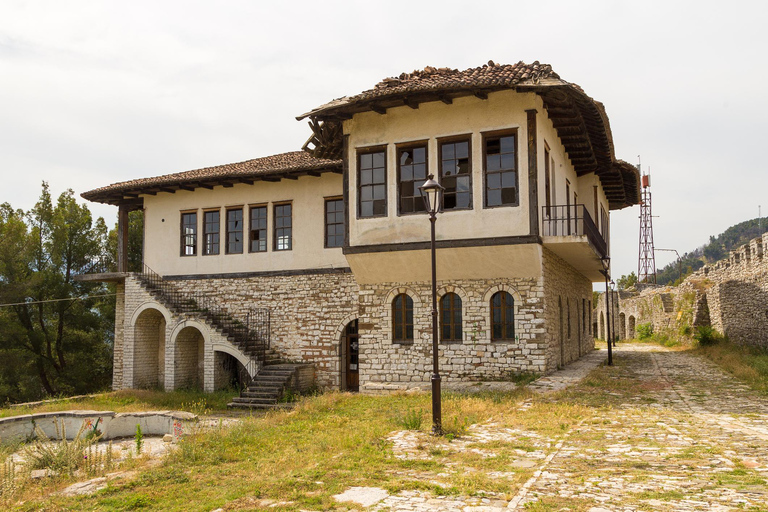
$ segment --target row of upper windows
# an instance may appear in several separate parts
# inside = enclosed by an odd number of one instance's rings
[[[505,291],[500,291],[491,296],[489,305],[490,311],[491,341],[513,341],[515,337],[515,323],[514,300],[511,294]],[[441,297],[439,303],[439,334],[441,342],[459,342],[463,341],[462,318],[462,300],[456,293],[448,292]],[[392,342],[405,344],[414,342],[413,299],[406,293],[400,293],[392,300]]]
[[[517,157],[517,132],[513,130],[482,135],[483,189],[484,193],[483,202],[484,208],[519,205],[519,184]],[[471,134],[438,141],[438,167],[437,180],[444,187],[441,210],[473,209],[472,181],[473,177]],[[428,173],[428,146],[426,140],[418,143],[401,144],[396,146],[397,214],[424,213],[425,207],[419,188],[426,181]],[[358,218],[387,216],[387,176],[386,147],[357,149],[357,166]]]
[[[254,205],[248,207],[248,228],[245,227],[244,206],[225,208],[224,248],[226,254],[242,254],[246,244],[250,253],[266,252],[268,248],[268,205]],[[277,251],[287,251],[292,249],[293,239],[292,203],[275,203],[273,209],[272,250]],[[325,248],[342,247],[344,239],[344,211],[343,200],[339,198],[325,199]],[[221,209],[209,209],[202,211],[202,255],[216,255],[220,253],[221,239]],[[198,254],[198,211],[181,211],[180,247],[182,256],[194,256]],[[248,234],[248,241],[245,245],[244,234]]]

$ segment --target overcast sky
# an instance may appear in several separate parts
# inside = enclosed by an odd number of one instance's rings
[[[768,213],[768,175],[760,156],[768,134],[768,74],[766,68],[768,1],[562,1],[316,2],[71,1],[1,1],[0,14],[0,200],[26,210],[35,204],[42,180],[48,181],[55,196],[69,187],[79,193],[119,181],[222,164],[299,149],[311,132],[294,117],[334,98],[366,90],[385,77],[431,66],[464,69],[492,61],[503,63],[548,62],[563,79],[581,85],[589,95],[605,104],[611,122],[617,157],[636,164],[639,154],[652,175],[655,247],[690,251],[733,224]],[[612,213],[613,274],[617,277],[637,269],[639,206]],[[116,207],[90,204],[91,211],[114,224]],[[657,268],[675,259],[674,253],[658,253]]]

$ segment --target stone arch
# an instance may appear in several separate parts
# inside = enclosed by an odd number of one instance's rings
[[[139,388],[155,388],[164,386],[165,370],[165,351],[167,318],[160,309],[145,304],[132,316],[131,323],[133,330],[133,364],[132,387]]]
[[[173,389],[189,388],[194,389],[204,389],[205,373],[204,369],[206,337],[203,333],[208,329],[201,329],[197,322],[183,322],[175,328],[171,338],[174,362]]]
[[[254,376],[251,370],[257,366],[251,359],[246,357],[238,350],[233,347],[229,347],[222,344],[217,344],[213,346],[214,365],[213,370],[213,390],[225,389],[233,385],[237,388],[242,389]]]
[[[354,313],[351,313],[345,316],[341,323],[337,325],[333,343],[339,344],[345,334],[345,331],[348,324],[359,317],[358,311]]]
[[[630,339],[635,339],[636,337],[636,320],[634,316],[630,315],[628,318],[628,335]]]
[[[626,339],[626,317],[624,312],[620,312],[619,317],[619,339],[622,340]]]
[[[164,318],[167,325],[172,323],[172,315],[168,309],[160,303],[156,302],[145,302],[135,309],[131,317],[130,324],[131,326],[135,326],[137,320],[141,313],[149,309],[155,310],[161,314]]]
[[[386,339],[389,344],[393,343],[393,332],[392,303],[396,296],[402,293],[406,294],[413,300],[413,309],[414,325],[413,342],[415,345],[420,338],[420,331],[418,327],[419,323],[417,320],[422,313],[420,310],[422,306],[422,301],[420,296],[416,291],[411,288],[403,286],[394,288],[389,291],[384,302],[387,313],[385,317],[384,327],[386,335]],[[408,348],[411,343],[400,345]]]

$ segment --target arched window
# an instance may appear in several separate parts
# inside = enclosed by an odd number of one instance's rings
[[[462,333],[462,302],[460,297],[456,293],[450,292],[442,296],[440,300],[440,325],[441,341],[446,342],[461,342],[463,338]]]
[[[393,341],[397,343],[404,343],[413,342],[414,338],[413,311],[413,301],[406,293],[400,293],[394,299],[392,303],[393,333]]]
[[[491,311],[492,341],[509,340],[514,340],[515,336],[514,329],[514,299],[508,292],[500,291],[491,296]]]

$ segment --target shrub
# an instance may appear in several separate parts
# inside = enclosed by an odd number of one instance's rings
[[[700,346],[705,346],[714,345],[718,343],[723,340],[723,337],[717,330],[710,326],[698,326],[693,336]]]
[[[403,418],[402,417],[398,423],[405,429],[408,430],[420,430],[422,425],[422,419],[423,415],[422,412],[415,409],[409,409]]]
[[[652,323],[644,323],[642,324],[638,324],[636,328],[636,332],[639,340],[644,340],[650,338],[653,334],[653,327]]]

